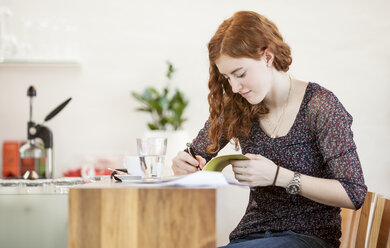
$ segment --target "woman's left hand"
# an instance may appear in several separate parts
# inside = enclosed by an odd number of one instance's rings
[[[248,154],[244,154],[251,160],[232,160],[231,162],[233,170],[235,174],[235,178],[241,183],[246,184],[250,186],[268,186],[272,185],[276,173],[277,165],[267,158],[260,155],[246,153]]]

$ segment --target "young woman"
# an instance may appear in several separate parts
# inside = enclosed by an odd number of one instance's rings
[[[302,81],[291,77],[287,72],[292,61],[290,47],[286,44],[274,23],[254,12],[240,11],[222,23],[208,45],[210,65],[209,93],[210,115],[206,123],[192,143],[192,147],[197,159],[185,152],[180,152],[173,160],[172,168],[176,175],[195,172],[209,160],[232,139],[235,143],[250,160],[231,161],[236,179],[253,187],[245,214],[240,222],[230,235],[230,242],[226,247],[339,247],[340,229],[340,207],[358,209],[363,204],[367,190],[351,130],[352,118],[332,92],[315,83]]]

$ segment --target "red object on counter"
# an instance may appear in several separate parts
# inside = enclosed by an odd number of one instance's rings
[[[100,169],[102,170],[95,169],[95,174],[98,176],[107,175],[111,175],[112,171],[111,171],[106,168],[104,169]]]
[[[81,168],[77,168],[79,169],[69,170],[65,172],[63,172],[63,176],[66,177],[81,177]]]
[[[2,174],[4,178],[7,177],[12,177],[16,178],[19,177],[19,142],[17,141],[4,141],[3,144],[3,172]]]
[[[63,176],[66,177],[81,177],[81,168],[76,168],[78,169],[70,170],[69,170],[63,173]],[[109,169],[104,169],[100,170],[95,168],[95,175],[98,176],[107,175],[111,175],[112,171],[108,170]]]
[[[21,159],[21,173],[22,177],[27,171],[34,171],[36,170],[35,165],[35,159],[33,158],[25,158]]]

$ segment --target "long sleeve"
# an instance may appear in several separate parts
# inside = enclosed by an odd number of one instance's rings
[[[363,173],[353,137],[353,133],[351,129],[352,121],[352,117],[342,105],[334,94],[324,89],[315,93],[310,101],[308,111],[308,117],[311,128],[314,132],[316,138],[316,142],[326,164],[332,178],[338,180],[345,189],[356,209],[359,209],[363,204],[367,190],[364,180]]]
[[[207,120],[204,126],[199,132],[196,138],[193,140],[192,145],[194,151],[196,155],[199,155],[206,159],[207,162],[217,155],[217,153],[208,153],[207,151],[207,147],[212,144],[212,142],[209,136],[210,120]],[[219,141],[220,148],[222,149],[229,141],[222,137]]]

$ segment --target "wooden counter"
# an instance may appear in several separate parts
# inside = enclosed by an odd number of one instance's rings
[[[216,247],[216,188],[148,187],[134,187],[118,183],[102,182],[82,187],[70,189],[69,198],[68,247],[91,247],[95,248],[104,247],[130,247],[151,248],[194,247]]]

